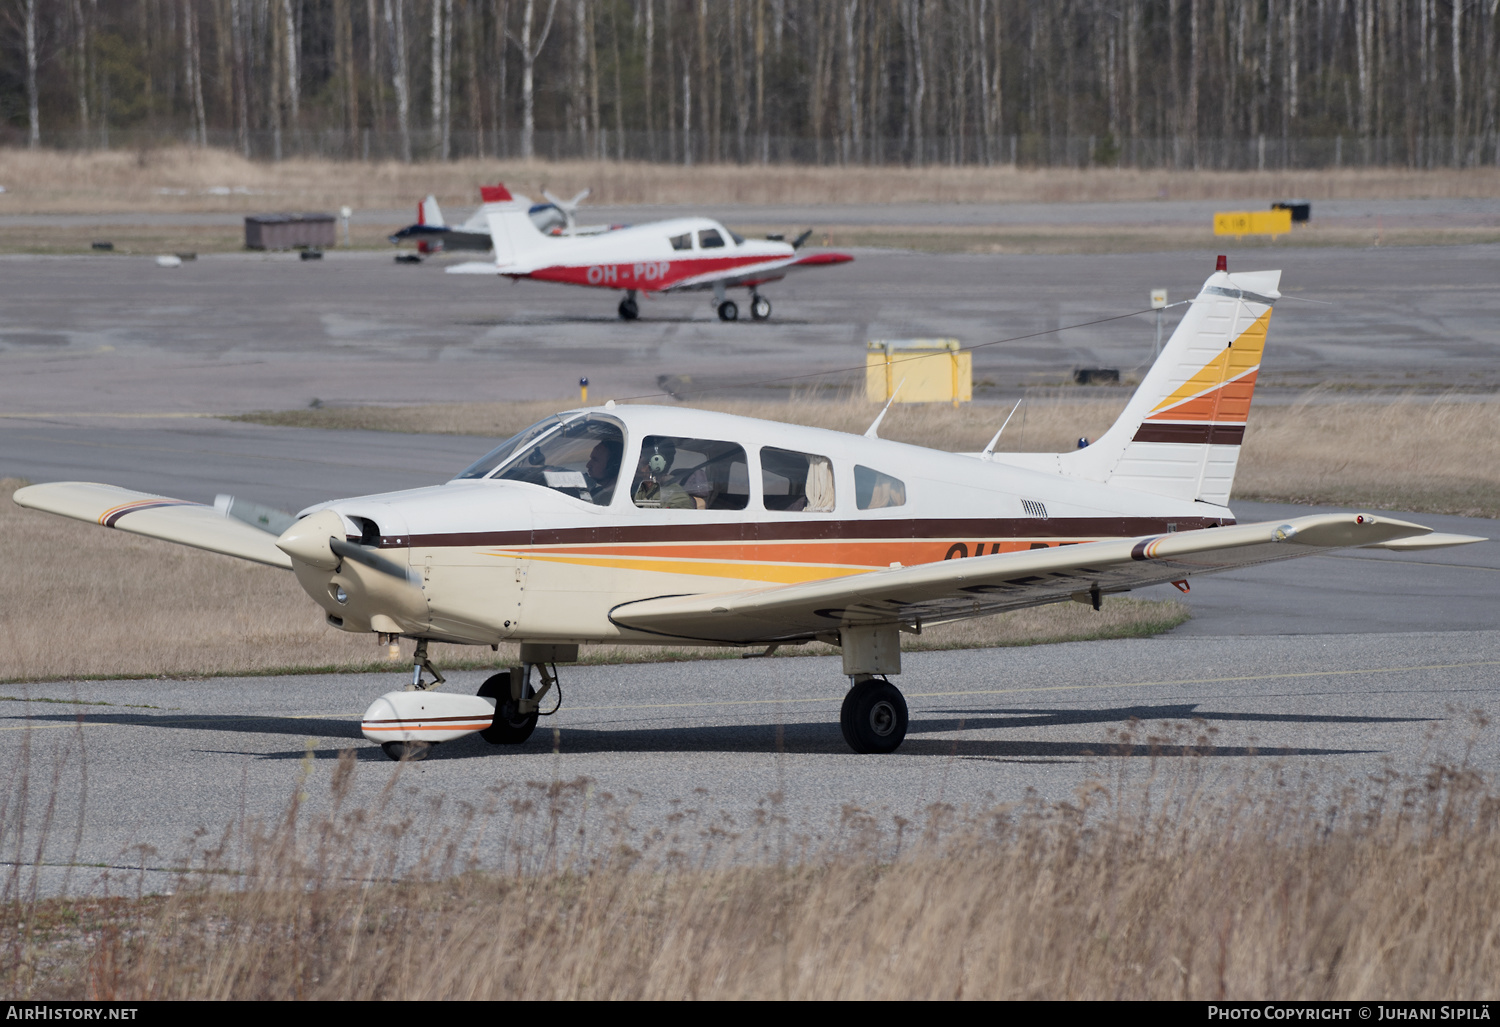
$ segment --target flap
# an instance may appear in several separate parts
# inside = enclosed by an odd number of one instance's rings
[[[611,611],[611,619],[622,628],[667,636],[717,642],[750,643],[803,640],[836,631],[841,625],[934,624],[1067,600],[1075,593],[1110,593],[1346,547],[1375,545],[1430,534],[1430,528],[1398,520],[1364,514],[1336,514],[1224,527],[951,560],[811,582],[721,593],[664,597],[622,604]]]
[[[95,483],[63,482],[24,487],[13,494],[17,505],[117,529],[285,569],[292,567],[289,558],[276,547],[276,536],[228,516],[213,507]]]

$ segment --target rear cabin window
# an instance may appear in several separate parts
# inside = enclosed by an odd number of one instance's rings
[[[723,248],[725,244],[721,234],[715,229],[708,229],[699,231],[699,246],[704,249],[715,248]]]
[[[746,242],[745,237],[737,233],[732,230],[728,230],[731,237],[736,245],[742,245]]]
[[[749,480],[747,459],[742,446],[729,442],[678,437],[650,436],[644,439],[631,485],[632,500],[637,507],[649,509],[716,510],[743,510],[748,506]]]
[[[869,510],[904,506],[906,502],[906,487],[902,481],[894,477],[864,466],[856,465],[855,470],[856,502],[857,507],[862,510]]]
[[[554,432],[541,438],[494,475],[495,480],[520,481],[542,486],[594,505],[605,506],[611,502],[619,479],[624,446],[623,433],[618,423],[599,415],[590,415],[570,422]]]
[[[831,460],[822,456],[766,447],[760,450],[764,507],[769,510],[792,512],[831,512],[836,504]]]
[[[670,242],[673,250],[678,251],[692,250],[692,240],[691,233],[685,233],[677,236],[670,237]]]

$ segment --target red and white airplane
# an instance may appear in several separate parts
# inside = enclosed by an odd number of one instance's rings
[[[760,286],[783,279],[790,272],[850,262],[854,258],[844,253],[797,254],[810,232],[790,243],[777,239],[751,240],[736,234],[714,220],[692,216],[625,227],[594,235],[547,235],[538,229],[525,201],[490,202],[483,208],[494,249],[494,263],[472,262],[448,267],[448,273],[500,275],[624,291],[618,310],[620,318],[634,321],[639,315],[639,295],[695,290],[710,291],[720,320],[736,321],[740,307],[725,295],[728,288],[749,288],[751,317],[759,322],[771,316],[771,304],[759,291]],[[486,197],[497,196],[504,186],[486,188]]]

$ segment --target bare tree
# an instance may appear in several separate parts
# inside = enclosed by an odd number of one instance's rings
[[[39,121],[39,109],[37,87],[37,69],[38,65],[36,15],[36,0],[25,0],[24,28],[26,55],[26,85],[29,129],[28,146],[33,149],[37,148],[40,142]]]
[[[182,20],[185,85],[191,99],[194,121],[194,135],[200,148],[207,148],[207,121],[204,107],[201,66],[201,52],[196,12],[192,0],[182,0]]]
[[[521,146],[521,157],[528,160],[534,157],[535,116],[534,103],[534,72],[535,62],[545,44],[553,22],[557,0],[550,0],[546,20],[533,46],[532,39],[535,0],[524,0],[522,31],[519,37],[506,33],[522,54],[522,94],[523,120]]]
[[[396,91],[398,123],[402,161],[410,163],[412,156],[410,133],[410,102],[407,75],[407,60],[404,24],[404,0],[384,0],[384,14],[391,56],[391,70],[393,86]]]

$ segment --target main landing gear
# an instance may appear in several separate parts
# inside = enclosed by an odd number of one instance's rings
[[[764,321],[771,315],[772,307],[770,301],[757,293],[752,293],[750,309],[752,318],[757,321]]]
[[[638,319],[640,313],[636,290],[628,290],[626,296],[621,301],[618,307],[618,313],[621,320],[630,321]]]
[[[865,677],[852,680],[852,685],[842,704],[840,724],[844,739],[855,752],[863,754],[880,754],[892,752],[903,742],[908,726],[908,708],[900,691],[885,678]]]

